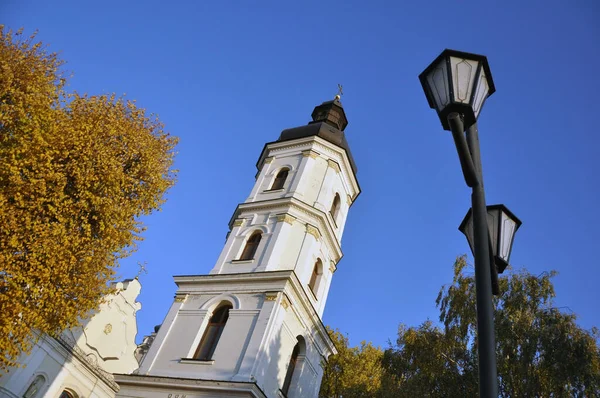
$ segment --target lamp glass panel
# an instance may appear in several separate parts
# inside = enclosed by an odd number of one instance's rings
[[[473,221],[472,212],[470,212],[467,220],[464,227],[463,233],[466,237],[471,250],[472,254],[474,254],[474,234]]]
[[[474,87],[477,69],[478,65],[478,61],[454,57],[450,57],[450,61],[454,92],[454,101],[467,104],[471,99],[471,94]]]
[[[512,243],[513,238],[516,231],[516,222],[512,219],[504,212],[500,212],[501,214],[501,225],[499,247],[498,256],[508,263],[510,255]]]
[[[500,215],[500,211],[497,209],[490,209],[488,206],[487,215],[488,231],[494,257],[497,253],[498,243],[498,224]]]
[[[426,78],[429,90],[435,102],[437,110],[440,111],[444,109],[446,105],[450,102],[449,87],[447,68],[445,59],[442,59],[429,73]]]
[[[487,78],[485,74],[485,70],[482,68],[479,78],[474,87],[475,93],[472,106],[476,118],[478,117],[483,105],[484,101],[487,97],[489,92],[489,86]]]

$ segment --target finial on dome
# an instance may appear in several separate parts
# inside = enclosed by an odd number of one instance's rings
[[[343,95],[343,86],[340,84],[338,84],[338,91],[335,97],[335,100],[339,101],[340,100],[342,95]]]
[[[137,274],[135,278],[139,280],[139,276],[140,277],[142,273],[146,274],[148,273],[146,267],[146,262],[142,263],[138,262],[138,265],[139,269]]]

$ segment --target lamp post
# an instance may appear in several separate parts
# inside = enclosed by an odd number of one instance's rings
[[[507,264],[514,233],[521,223],[504,207],[486,206],[477,125],[477,120],[486,99],[496,91],[487,60],[485,56],[446,49],[418,76],[430,106],[436,110],[444,129],[452,132],[466,184],[472,188],[472,208],[459,228],[467,237],[475,258],[475,272],[479,368],[479,393],[482,398],[498,397],[492,293],[498,294],[497,271],[495,264],[499,264],[503,271]],[[513,221],[515,225],[509,239],[497,240],[506,237],[506,232],[499,232],[493,235],[495,242],[491,243],[488,227],[488,211],[497,215],[497,221],[504,220],[504,216]],[[506,223],[500,222],[500,227]]]

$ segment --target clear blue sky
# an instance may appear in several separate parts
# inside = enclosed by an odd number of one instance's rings
[[[212,268],[223,246],[229,219],[237,204],[245,200],[254,182],[255,163],[265,142],[275,140],[283,129],[308,123],[313,106],[333,97],[338,82],[344,85],[343,103],[350,122],[346,132],[359,169],[358,176],[363,192],[351,210],[342,244],[344,256],[335,274],[323,321],[349,334],[352,344],[366,339],[382,346],[395,337],[399,322],[415,325],[438,316],[434,301],[441,285],[451,282],[454,257],[470,250],[457,228],[470,205],[470,190],[465,186],[450,133],[443,131],[434,111],[429,109],[417,76],[445,47],[488,55],[497,90],[483,108],[479,126],[488,203],[504,203],[524,222],[515,239],[511,264],[537,274],[553,268],[560,273],[555,279],[558,306],[571,308],[585,328],[600,324],[600,266],[598,258],[600,243],[600,130],[598,126],[600,82],[600,3],[594,0],[568,1],[505,1],[494,4],[478,1],[381,2],[201,1],[57,1],[3,0],[0,4],[1,22],[12,28],[39,29],[39,38],[61,53],[73,75],[71,88],[88,93],[124,92],[141,106],[160,115],[170,132],[181,138],[178,158],[179,180],[162,211],[147,218],[148,230],[138,252],[119,269],[123,278],[136,275],[137,261],[147,261],[149,273],[143,276],[138,338],[163,321],[174,295],[173,274],[205,274]]]

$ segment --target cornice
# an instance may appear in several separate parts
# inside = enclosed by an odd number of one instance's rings
[[[253,282],[258,281],[275,281],[287,279],[293,271],[291,270],[280,270],[276,271],[256,272],[221,274],[189,275],[179,275],[173,276],[174,282],[181,288],[182,284],[187,284],[207,282],[221,283],[224,282],[236,282],[252,280]],[[177,292],[182,295],[190,293],[191,292]]]
[[[253,398],[266,398],[265,394],[255,382],[222,381],[161,376],[137,375],[114,374],[116,382],[122,386],[130,386],[154,388],[162,388],[175,389],[180,388],[189,391],[215,391],[216,396],[228,392],[244,392],[251,393]]]

